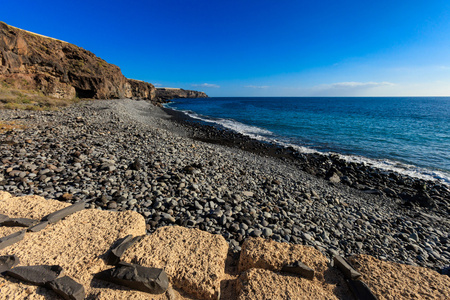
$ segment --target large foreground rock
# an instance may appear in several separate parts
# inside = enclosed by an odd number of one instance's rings
[[[328,269],[328,259],[318,250],[310,246],[296,245],[284,243],[280,243],[270,240],[266,240],[262,238],[249,238],[243,244],[239,262],[239,271],[242,272],[254,268],[261,268],[276,271],[280,271],[284,265],[288,265],[298,261],[300,261],[312,269],[316,272],[316,278],[323,279],[324,272]]]
[[[365,255],[357,255],[348,259],[354,268],[362,274],[362,279],[372,290],[379,300],[386,299],[450,299],[450,277],[445,275],[438,274],[436,271],[426,268],[406,265],[379,260],[371,256]]]
[[[4,196],[2,199],[0,196],[0,213],[4,214],[11,218],[29,218],[37,220],[41,219],[45,216],[56,211],[64,208],[70,206],[70,204],[53,200],[46,200],[45,198],[38,196],[11,197],[11,195],[7,196],[5,192],[3,192]]]
[[[22,281],[37,285],[43,286],[43,285],[56,279],[63,273],[63,269],[59,266],[55,265],[51,266],[45,265],[39,265],[35,266],[22,266],[16,267],[6,271],[5,274],[12,277],[16,278]]]
[[[293,295],[298,295],[293,298],[300,299],[325,299],[348,298],[352,299],[351,293],[347,286],[342,273],[336,269],[328,267],[328,259],[318,250],[310,246],[296,245],[285,243],[279,243],[271,240],[267,240],[260,238],[249,238],[243,244],[240,256],[239,265],[239,271],[243,272],[239,279],[238,285],[239,299],[288,299]],[[316,272],[312,281],[304,278],[287,273],[281,273],[283,266],[293,264],[298,261],[302,262]]]
[[[11,197],[11,196],[8,192],[2,191],[0,191],[0,201],[4,200]]]
[[[145,222],[142,216],[134,212],[128,211],[119,213],[95,210],[90,209],[77,212],[56,223],[48,225],[45,229],[35,233],[26,233],[23,240],[0,250],[0,256],[14,254],[20,259],[19,266],[49,265],[60,265],[64,270],[65,274],[84,286],[87,295],[94,295],[101,294],[101,285],[91,286],[93,274],[109,268],[101,258],[115,241],[129,234],[136,235],[145,234]],[[40,197],[30,196],[23,197],[8,197],[0,201],[0,213],[16,217],[28,217],[39,218],[69,205],[55,200],[46,200]],[[25,284],[16,280],[8,280],[0,277],[0,282],[2,298],[22,299],[33,295],[30,299],[57,299],[55,293],[47,289]],[[15,228],[0,227],[0,236],[4,236],[4,232],[9,232]],[[115,298],[112,291],[102,299]],[[141,292],[133,292],[124,296],[135,294]]]
[[[165,294],[153,295],[93,278],[94,274],[112,268],[103,260],[113,244],[130,234],[134,236],[144,235],[146,230],[143,216],[131,211],[115,212],[88,209],[74,213],[38,232],[26,232],[23,240],[0,250],[0,256],[15,254],[21,262],[17,266],[58,265],[62,267],[65,274],[74,280],[73,288],[61,287],[55,289],[62,294],[81,294],[84,289],[87,299],[158,299],[218,299],[271,299],[354,299],[339,269],[329,267],[327,258],[314,248],[253,238],[244,243],[240,256],[239,271],[231,256],[227,256],[228,246],[223,237],[198,230],[175,226],[159,228],[153,235],[147,235],[128,249],[122,257],[124,261],[147,267],[164,268],[169,280],[169,288]],[[369,286],[379,299],[447,299],[450,292],[450,278],[428,269],[385,262],[368,256],[360,255],[348,259],[349,263],[362,275],[362,279]],[[31,196],[16,197],[0,192],[0,213],[8,216],[38,219],[70,204]],[[61,299],[51,288],[32,285],[10,277],[0,277],[0,299]],[[282,272],[282,267],[300,260],[315,271],[314,279],[310,280],[293,274]],[[0,227],[0,238],[23,229],[16,227]]]
[[[237,287],[239,291],[238,299],[241,300],[272,299],[270,300],[283,299],[341,299],[334,295],[332,291],[323,288],[321,285],[307,279],[295,276],[283,275],[264,269],[250,269],[239,276]],[[353,299],[347,293],[349,299]]]
[[[169,286],[169,282],[166,274],[163,269],[144,267],[136,264],[120,263],[115,267],[96,274],[94,278],[110,282],[136,290],[138,290],[152,294],[161,294],[166,292]]]
[[[139,242],[135,244],[126,251],[122,258],[125,262],[135,263],[148,267],[163,268],[166,272],[171,283],[177,288],[181,289],[187,293],[195,296],[201,299],[217,299],[220,294],[220,281],[224,278],[225,272],[225,261],[227,257],[228,249],[228,244],[222,236],[212,234],[195,229],[190,229],[177,226],[161,228],[151,235],[145,237]]]

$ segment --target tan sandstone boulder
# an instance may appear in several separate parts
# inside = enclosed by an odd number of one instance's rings
[[[328,259],[318,250],[310,246],[296,245],[285,243],[280,243],[270,240],[265,240],[261,238],[250,238],[245,241],[242,247],[239,263],[239,272],[247,272],[240,275],[238,286],[239,299],[330,299],[338,298],[343,299],[354,299],[346,284],[343,276],[341,272],[328,266]],[[285,265],[293,263],[297,261],[301,261],[316,272],[313,281],[290,274],[280,272],[281,268]],[[282,295],[277,297],[273,298],[275,294]],[[292,298],[288,295],[297,295]]]
[[[101,283],[91,282],[94,273],[109,268],[101,258],[116,240],[129,234],[138,235],[145,234],[145,222],[143,216],[131,211],[127,211],[119,213],[89,209],[80,211],[54,224],[48,225],[44,230],[34,233],[26,233],[24,239],[17,243],[0,250],[0,255],[8,255],[15,254],[20,260],[19,266],[44,265],[60,265],[64,270],[66,274],[84,286],[87,295],[101,294]],[[13,217],[21,217],[39,219],[48,214],[65,207],[69,204],[36,196],[25,196],[23,197],[11,197],[0,200],[0,213]],[[53,292],[41,287],[37,287],[16,281],[0,278],[1,293],[2,298],[21,299],[58,299]],[[24,229],[15,227],[0,227],[0,237]],[[141,292],[133,292],[129,294],[138,294],[149,295]]]
[[[383,261],[367,255],[357,255],[348,259],[354,268],[362,274],[362,278],[372,290],[379,300],[386,299],[443,299],[450,299],[450,277],[446,275],[442,275],[433,270],[421,267],[407,265]]]
[[[219,235],[215,235],[196,229],[192,229],[176,226],[160,228],[152,234],[146,237],[128,249],[125,253],[122,259],[127,262],[137,263],[143,266],[164,268],[170,280],[174,287],[181,289],[185,292],[200,299],[217,299],[220,295],[220,282],[225,278],[225,263],[228,251],[228,244],[223,237]]]

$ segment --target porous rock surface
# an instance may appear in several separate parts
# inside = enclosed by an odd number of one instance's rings
[[[56,211],[64,208],[69,206],[71,204],[52,200],[47,200],[43,197],[32,195],[33,196],[11,197],[5,196],[5,198],[0,198],[0,211],[4,214],[11,218],[29,218],[39,220],[45,216]],[[0,231],[5,228],[0,227]],[[3,192],[4,195],[8,193]]]
[[[87,295],[96,295],[99,291],[97,287],[91,287],[93,274],[108,268],[101,258],[114,241],[129,234],[138,235],[145,234],[145,223],[142,216],[132,211],[116,212],[99,211],[90,209],[77,212],[54,224],[51,224],[41,231],[36,233],[27,233],[23,240],[0,251],[0,255],[16,254],[20,259],[20,266],[45,265],[60,265],[64,270],[66,274],[85,287]],[[46,200],[40,197],[32,196],[6,197],[0,202],[0,212],[7,215],[38,218],[69,205],[55,200]],[[21,296],[28,296],[32,299],[58,299],[53,292],[13,280],[7,280],[0,278],[1,293],[2,297],[22,300]],[[0,236],[7,235],[3,232],[8,232],[15,228],[0,227]]]
[[[350,257],[348,260],[356,270],[362,274],[362,279],[372,290],[379,300],[386,299],[450,299],[450,277],[446,275],[442,275],[433,270],[426,268],[382,261],[371,256],[361,254]]]
[[[2,191],[0,191],[0,201],[4,200],[11,197],[11,196],[8,192]]]
[[[242,272],[252,268],[260,268],[277,271],[281,270],[282,266],[293,263],[296,261],[300,261],[317,272],[316,277],[321,278],[324,272],[327,268],[328,260],[322,253],[313,247],[300,245],[281,243],[270,240],[266,240],[262,238],[249,238],[244,243],[242,247],[239,263],[239,271]]]
[[[175,287],[183,290],[187,293],[194,295],[202,299],[217,299],[220,294],[220,282],[224,279],[225,263],[228,251],[228,244],[223,237],[219,235],[215,235],[196,229],[190,229],[178,226],[162,227],[156,231],[151,235],[145,237],[139,242],[135,244],[126,251],[122,258],[125,261],[130,262],[149,267],[164,268],[168,276],[170,281]]]
[[[241,275],[238,282],[238,286],[240,290],[239,299],[273,299],[273,297],[280,299],[289,299],[293,295],[300,295],[305,299],[315,299],[352,298],[351,294],[345,282],[343,275],[337,270],[328,266],[328,260],[321,252],[314,248],[309,246],[286,244],[260,238],[249,238],[243,244],[240,256],[239,265],[239,272],[246,272]],[[315,271],[315,276],[312,281],[307,279],[279,272],[284,265],[291,264],[296,261],[300,261]],[[299,294],[299,290],[304,292]]]
[[[263,299],[326,299],[346,299],[344,298],[339,298],[330,291],[322,288],[322,286],[316,283],[306,279],[294,276],[285,275],[281,275],[269,270],[261,269],[250,269],[242,274],[239,278],[237,286],[239,291],[238,300]],[[350,294],[347,299],[352,299]]]
[[[163,227],[145,237],[126,251],[121,260],[146,266],[163,267],[168,275],[171,286],[165,294],[155,295],[133,290],[100,280],[92,279],[95,273],[111,268],[102,259],[115,241],[130,234],[136,236],[145,234],[145,222],[142,216],[132,211],[113,212],[94,209],[84,209],[36,233],[26,233],[24,240],[0,250],[0,256],[15,254],[20,260],[19,266],[60,265],[66,274],[85,287],[87,299],[262,299],[353,299],[341,272],[329,266],[327,258],[313,247],[276,242],[259,238],[248,239],[243,245],[237,270],[231,270],[227,244],[222,236],[177,226]],[[362,278],[379,299],[447,299],[450,294],[450,278],[429,269],[382,261],[365,254],[348,258],[349,263],[362,274]],[[0,192],[0,213],[14,217],[39,218],[71,204],[32,196],[14,197],[5,192]],[[0,277],[0,299],[60,299],[53,291],[25,283],[13,278]],[[310,280],[279,271],[281,267],[296,261],[301,261],[316,271],[314,279]],[[0,227],[0,237],[24,228]]]

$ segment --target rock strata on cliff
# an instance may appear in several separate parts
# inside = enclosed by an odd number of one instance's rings
[[[46,37],[19,29],[0,22],[0,80],[14,88],[28,90],[38,90],[51,97],[62,99],[71,99],[75,97],[84,98],[107,99],[128,98],[154,100],[155,96],[155,88],[152,84],[125,78],[119,67],[108,63],[88,51],[69,43],[51,38]]]
[[[207,98],[208,96],[203,92],[196,91],[190,90],[186,90],[178,88],[157,88],[156,91],[156,99],[161,102],[168,102],[168,100],[178,98]]]

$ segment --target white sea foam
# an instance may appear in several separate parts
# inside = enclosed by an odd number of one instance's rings
[[[191,111],[182,111],[189,116],[194,119],[200,120],[205,122],[217,124],[234,131],[259,140],[272,141],[266,137],[273,135],[271,131],[255,126],[247,125],[231,119],[215,119],[202,116]]]
[[[347,155],[331,152],[322,152],[314,149],[283,141],[281,137],[277,137],[274,133],[268,130],[254,126],[244,124],[231,119],[215,119],[203,116],[191,111],[181,111],[183,112],[192,118],[206,122],[220,125],[226,128],[242,134],[249,137],[265,142],[274,143],[284,147],[291,147],[300,153],[309,154],[333,155],[337,155],[346,161],[363,164],[387,172],[394,172],[414,178],[433,181],[436,180],[450,187],[450,174],[435,170],[431,170],[390,160],[373,159],[365,157],[353,155]],[[170,105],[166,105],[167,108],[173,109]]]
[[[415,178],[431,181],[437,181],[450,187],[450,174],[435,170],[431,170],[399,162],[389,160],[373,159],[365,157],[353,155],[347,155],[331,152],[322,152],[309,148],[292,144],[274,141],[279,144],[286,147],[291,147],[297,150],[298,152],[307,154],[316,153],[327,156],[332,155],[337,155],[344,160],[369,166],[387,172],[393,172]]]
[[[389,172],[395,172],[404,175],[425,180],[430,180],[432,181],[437,180],[446,185],[450,186],[450,175],[440,171],[427,169],[416,166],[394,161],[388,160],[380,160],[367,158],[365,157],[348,155],[338,154],[342,158],[347,161],[352,162],[359,163],[373,167],[382,170]]]

